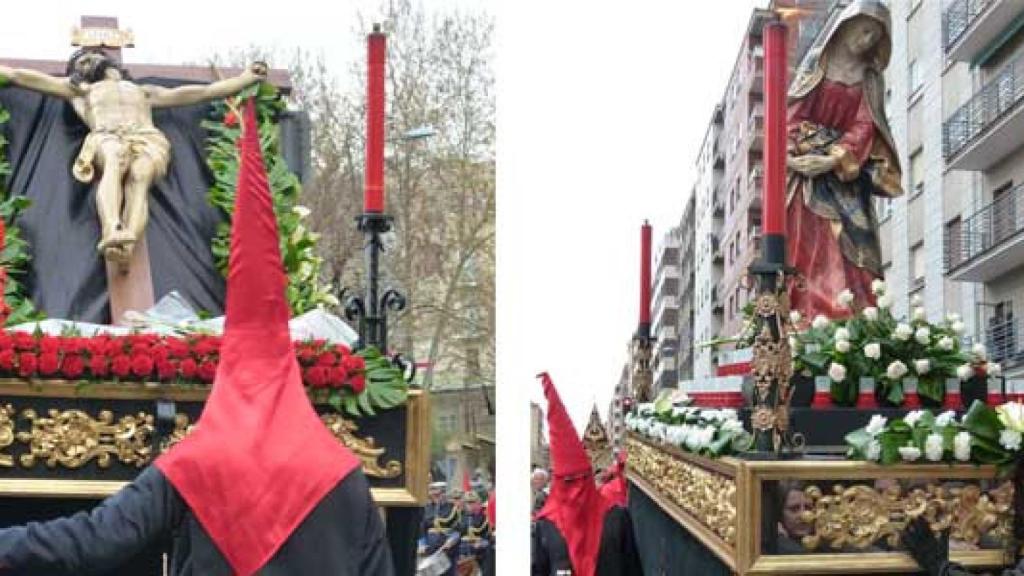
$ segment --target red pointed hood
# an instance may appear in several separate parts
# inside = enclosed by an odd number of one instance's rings
[[[358,460],[331,435],[315,412],[305,392],[287,324],[290,314],[285,296],[286,278],[280,254],[278,230],[260,147],[254,103],[250,100],[246,105],[240,142],[241,161],[231,236],[225,327],[217,373],[211,394],[193,433],[155,463],[175,486],[238,576],[251,576],[267,562],[320,500],[359,464]]]
[[[578,434],[562,403],[549,375],[543,372],[540,376],[548,404],[547,415],[552,476],[549,495],[544,506],[537,514],[537,519],[547,519],[555,525],[565,540],[575,574],[590,576],[595,574],[605,514],[613,505],[600,494],[595,483],[591,464]]]

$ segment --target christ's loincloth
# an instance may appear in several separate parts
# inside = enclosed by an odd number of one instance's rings
[[[72,170],[74,177],[81,182],[88,183],[93,180],[95,173],[94,163],[96,155],[103,144],[112,140],[120,144],[119,150],[121,165],[127,168],[135,159],[145,156],[151,160],[154,170],[154,179],[162,177],[166,172],[170,156],[170,144],[164,135],[155,128],[122,127],[117,129],[101,129],[90,132],[85,139]]]

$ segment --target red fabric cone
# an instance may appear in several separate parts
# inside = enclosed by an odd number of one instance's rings
[[[496,529],[496,491],[493,489],[489,492],[486,507],[486,514],[488,523],[492,531]]]
[[[238,576],[250,576],[265,565],[320,500],[359,464],[358,460],[331,435],[314,411],[303,388],[301,376],[288,329],[289,310],[285,297],[286,279],[278,245],[279,238],[267,177],[261,154],[254,103],[250,100],[245,107],[243,133],[240,143],[241,160],[230,249],[225,328],[214,385],[194,432],[155,463],[174,485]]]
[[[628,487],[625,475],[625,452],[620,452],[618,459],[611,469],[609,479],[599,488],[600,494],[613,504],[624,507],[628,506]]]
[[[544,373],[540,375],[548,405],[547,413],[552,477],[549,495],[544,506],[537,514],[538,519],[547,519],[555,525],[565,540],[575,575],[591,576],[595,574],[605,514],[613,505],[600,494],[596,486],[591,465],[579,436],[561,401],[549,375]]]

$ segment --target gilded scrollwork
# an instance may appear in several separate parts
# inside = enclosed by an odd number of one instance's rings
[[[1012,528],[1012,486],[1007,482],[994,489],[984,490],[978,484],[962,483],[947,486],[932,483],[903,492],[898,484],[882,490],[866,484],[836,485],[827,493],[815,484],[804,489],[812,508],[802,513],[801,519],[812,527],[811,534],[804,537],[802,542],[806,549],[816,549],[823,544],[835,549],[864,549],[882,541],[893,547],[898,545],[901,534],[909,521],[918,517],[924,517],[935,532],[949,529],[952,540],[976,546],[984,536],[1001,542],[1010,536]]]
[[[170,449],[186,437],[194,428],[194,424],[190,424],[190,419],[188,415],[183,413],[177,413],[175,417],[175,425],[173,431],[161,440],[160,449],[161,453],[165,452]]]
[[[355,423],[335,413],[321,414],[321,420],[331,433],[357,456],[361,461],[364,474],[368,476],[380,478],[395,478],[402,474],[402,463],[395,460],[388,461],[382,466],[378,461],[384,454],[387,449],[376,447],[373,437],[360,438],[354,434],[359,429]]]
[[[21,455],[19,461],[23,467],[30,468],[38,462],[44,462],[50,468],[61,466],[71,469],[80,468],[94,460],[100,468],[108,468],[115,458],[123,464],[141,468],[148,464],[152,457],[151,438],[154,430],[153,417],[143,412],[125,416],[115,422],[113,412],[102,409],[97,418],[93,418],[83,411],[50,409],[45,417],[39,416],[34,409],[26,409],[20,415],[31,423],[30,431],[17,433],[16,437],[18,441],[29,445],[29,452]]]
[[[736,483],[733,478],[698,466],[630,437],[627,444],[629,467],[634,470],[655,488],[660,493],[666,496],[684,511],[716,534],[729,545],[734,545],[736,537]]]
[[[8,404],[0,408],[0,467],[14,467],[14,459],[12,455],[3,453],[6,452],[15,441],[15,419],[16,412],[12,405]]]

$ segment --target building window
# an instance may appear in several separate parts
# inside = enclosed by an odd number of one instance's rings
[[[923,87],[923,79],[920,66],[915,59],[910,62],[908,67],[909,83],[910,90],[909,91],[911,98]]]
[[[923,286],[925,279],[925,264],[923,242],[919,242],[911,248],[911,254],[910,254],[912,278],[911,289],[914,290]]]
[[[922,147],[918,147],[910,156],[911,197],[915,196],[923,192],[924,186],[924,161]]]
[[[961,218],[958,216],[946,224],[945,234],[946,238],[947,270],[950,270],[958,266],[965,258],[963,251],[963,244],[961,222]]]

